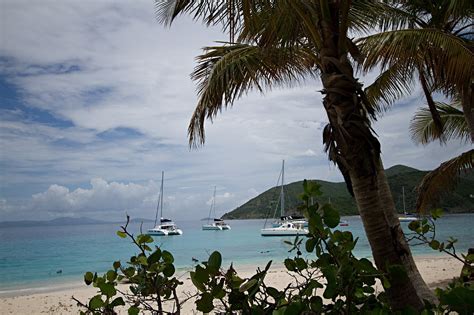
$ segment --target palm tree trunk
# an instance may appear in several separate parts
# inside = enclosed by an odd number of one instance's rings
[[[367,237],[371,246],[372,251],[376,266],[381,270],[388,272],[390,266],[401,265],[405,268],[407,275],[417,273],[416,267],[414,268],[408,263],[411,259],[402,259],[402,257],[412,256],[410,252],[406,250],[406,243],[400,241],[403,237],[403,233],[397,229],[391,229],[383,207],[381,204],[381,198],[378,183],[372,176],[366,177],[357,176],[351,176],[355,196]],[[394,309],[401,309],[409,305],[419,310],[423,308],[423,300],[416,283],[409,276],[405,279],[390,278],[391,287],[386,290],[391,304]]]
[[[462,88],[461,93],[461,101],[463,109],[465,119],[467,123],[469,130],[470,130],[471,142],[474,143],[474,83],[468,81]]]
[[[411,251],[405,238],[400,223],[389,185],[383,167],[381,160],[377,172],[378,185],[380,192],[380,201],[384,209],[385,216],[393,236],[396,240],[396,243],[399,248],[399,253],[408,253],[405,255],[400,255],[401,260],[406,269],[407,275],[408,277],[415,287],[418,295],[421,300],[427,300],[434,304],[437,300],[432,292],[422,278],[412,256]]]
[[[418,310],[422,309],[424,305],[423,299],[434,301],[435,297],[428,289],[417,269],[396,216],[396,211],[386,179],[381,166],[380,153],[380,145],[372,132],[366,110],[362,105],[363,95],[361,86],[354,77],[352,67],[346,56],[340,54],[334,49],[335,45],[329,45],[321,50],[322,54],[321,77],[324,87],[323,94],[326,94],[323,103],[328,115],[332,133],[329,139],[325,139],[326,143],[332,141],[329,154],[331,159],[336,162],[343,173],[348,173],[358,208],[372,251],[376,266],[384,272],[388,272],[389,266],[402,265],[407,273],[407,277],[402,282],[392,278],[391,286],[387,291],[390,302],[393,308],[398,310],[410,306]]]

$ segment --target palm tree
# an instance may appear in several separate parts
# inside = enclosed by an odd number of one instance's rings
[[[386,2],[385,12],[381,17],[380,24],[383,31],[359,40],[359,46],[366,56],[363,68],[369,70],[376,66],[380,66],[385,70],[367,90],[368,97],[372,101],[384,105],[389,105],[402,96],[410,92],[417,76],[427,101],[428,107],[433,118],[433,124],[432,132],[441,135],[443,131],[442,121],[432,96],[433,91],[440,91],[450,98],[459,95],[472,142],[474,142],[474,61],[473,28],[474,2],[470,0],[395,0]]]
[[[233,101],[252,89],[263,91],[276,85],[295,84],[308,77],[319,77],[323,85],[323,105],[330,120],[323,133],[324,144],[330,159],[338,165],[351,192],[355,197],[377,268],[386,271],[389,265],[403,265],[407,273],[407,281],[395,281],[386,291],[393,307],[398,310],[408,305],[421,310],[425,300],[435,301],[434,296],[422,279],[416,267],[400,226],[380,156],[380,145],[371,128],[371,118],[375,119],[375,111],[365,96],[362,86],[355,77],[351,59],[360,61],[360,54],[355,44],[349,37],[349,31],[361,32],[368,31],[376,21],[379,8],[378,1],[365,0],[351,1],[332,0],[302,1],[290,0],[268,1],[250,1],[246,0],[208,1],[169,0],[156,2],[159,21],[169,25],[178,15],[187,13],[210,24],[222,23],[225,30],[230,33],[230,40],[222,45],[206,48],[203,54],[198,57],[198,65],[191,76],[198,82],[199,100],[188,128],[191,146],[203,145],[205,139],[204,124],[206,119],[213,119],[221,109],[232,105]]]
[[[450,104],[440,103],[435,104],[444,128],[442,133],[433,132],[434,128],[434,121],[430,112],[425,108],[420,108],[411,121],[410,130],[414,141],[419,143],[426,144],[438,140],[443,144],[450,140],[459,140],[462,142],[470,142],[470,132],[464,117],[464,113],[459,109],[461,106],[459,99]],[[417,212],[424,212],[436,203],[441,195],[454,188],[458,182],[459,176],[463,171],[472,170],[474,167],[474,150],[471,149],[454,158],[442,163],[439,167],[425,175],[421,182],[416,189],[418,193],[416,205]]]

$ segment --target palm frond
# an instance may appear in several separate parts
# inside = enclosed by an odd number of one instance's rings
[[[249,18],[246,19],[239,35],[239,42],[245,42],[254,43],[261,46],[288,46],[305,43],[311,41],[320,47],[320,36],[317,29],[317,4],[310,2],[305,2],[290,0],[282,0],[280,1],[262,1],[255,5],[248,7],[248,11]]]
[[[224,30],[229,32],[232,37],[242,26],[241,20],[245,15],[243,8],[253,1],[248,0],[228,0],[224,1],[206,0],[155,0],[155,14],[158,22],[168,26],[170,26],[178,16],[186,14],[190,16],[195,20],[201,20],[207,25],[216,25],[221,24]]]
[[[410,131],[413,141],[424,144],[438,140],[442,143],[444,143],[450,140],[458,139],[464,142],[468,142],[470,138],[470,131],[462,111],[456,108],[460,105],[456,103],[450,105],[436,101],[436,108],[440,115],[443,126],[443,133],[440,135],[437,133],[431,113],[428,108],[420,108],[415,114],[410,124]]]
[[[284,47],[280,48],[265,48],[243,44],[229,45],[205,48],[205,53],[197,58],[198,64],[191,77],[198,82],[199,101],[191,119],[188,129],[189,140],[192,147],[205,143],[204,125],[205,119],[213,119],[221,109],[232,105],[235,100],[252,89],[256,89],[261,92],[274,86],[297,84],[307,76],[316,76],[313,66],[319,62],[313,52],[303,48],[297,49]]]
[[[471,79],[474,71],[474,52],[469,48],[468,43],[457,37],[435,29],[411,29],[409,30],[402,30],[385,32],[366,37],[359,42],[362,51],[366,57],[363,68],[366,72],[377,65],[380,65],[384,69],[391,67],[395,63],[405,63],[407,68],[411,65],[413,68],[419,64],[428,64],[433,67],[432,73],[436,74],[440,74],[440,78],[434,78],[432,79],[447,80],[451,84],[460,84]]]
[[[367,34],[377,28],[378,25],[383,24],[387,20],[394,17],[394,15],[387,12],[392,9],[389,5],[380,1],[368,0],[361,0],[357,1],[352,1],[349,13],[349,17],[348,20],[350,24],[348,27],[356,33],[361,34]]]
[[[378,112],[382,112],[386,110],[397,100],[406,95],[409,95],[412,91],[414,84],[413,70],[409,68],[407,69],[405,64],[394,63],[386,70],[379,75],[372,84],[365,89],[365,92],[369,101]]]
[[[416,205],[417,212],[422,213],[424,212],[432,206],[438,201],[442,194],[454,188],[459,179],[459,175],[464,171],[472,170],[474,167],[474,150],[469,150],[459,156],[445,162],[440,165],[439,167],[425,175],[420,184],[416,189],[418,194]]]

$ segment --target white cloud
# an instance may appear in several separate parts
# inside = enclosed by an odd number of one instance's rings
[[[236,102],[233,108],[222,112],[212,123],[206,122],[206,146],[190,152],[187,145],[187,124],[197,100],[195,86],[189,77],[201,48],[225,37],[217,28],[209,29],[182,16],[170,29],[156,23],[152,1],[105,0],[101,1],[47,1],[5,0],[1,2],[0,78],[15,87],[20,106],[0,110],[0,163],[2,167],[0,196],[2,209],[1,216],[8,219],[14,212],[5,209],[22,209],[22,216],[59,215],[66,213],[90,211],[94,215],[130,210],[141,216],[154,217],[157,187],[150,184],[158,181],[161,170],[166,170],[165,193],[169,213],[184,218],[203,218],[214,185],[220,186],[218,211],[227,212],[274,185],[277,179],[282,159],[287,160],[286,182],[310,178],[342,180],[338,170],[328,162],[323,150],[321,131],[328,119],[321,103],[320,82],[309,80],[300,86],[274,89],[262,95],[252,92]],[[411,141],[407,131],[408,121],[421,100],[418,95],[395,106],[374,126],[380,136],[385,165],[404,164],[426,169],[437,166],[442,160],[463,150],[462,146],[451,145],[444,149],[434,144],[427,147],[416,146]],[[120,136],[113,136],[121,127],[133,131]],[[366,82],[374,78],[372,73],[360,80]]]
[[[66,187],[55,184],[51,185],[45,192],[33,194],[31,204],[31,210],[47,212],[70,212],[75,213],[100,211],[107,212],[127,212],[139,210],[143,210],[144,206],[150,206],[149,203],[158,190],[156,184],[152,181],[144,185],[129,183],[108,182],[101,178],[93,178],[90,183],[91,189],[78,188],[71,191]]]

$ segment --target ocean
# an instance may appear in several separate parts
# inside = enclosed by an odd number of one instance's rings
[[[115,234],[121,224],[111,224],[52,226],[16,227],[0,228],[0,295],[10,295],[15,292],[33,290],[46,287],[62,286],[68,283],[80,283],[86,270],[100,273],[108,270],[114,261],[119,260],[125,263],[137,250],[129,239],[121,239]],[[227,221],[233,229],[226,231],[202,231],[201,226],[203,221],[176,221],[177,225],[183,230],[183,236],[154,237],[156,245],[171,252],[175,258],[175,263],[179,273],[194,267],[193,258],[203,261],[215,250],[221,251],[224,265],[245,266],[264,267],[268,259],[280,264],[286,257],[293,257],[295,253],[288,253],[289,245],[285,244],[284,240],[292,241],[295,237],[260,237],[260,230],[263,226],[265,220],[237,220]],[[456,246],[458,252],[464,252],[470,247],[474,247],[474,234],[472,230],[474,223],[474,214],[445,215],[437,223],[437,240],[446,240],[451,236],[459,240]],[[357,257],[371,257],[369,245],[365,236],[360,218],[356,216],[342,218],[349,222],[349,226],[338,229],[351,231],[359,240],[354,252]],[[440,253],[425,246],[412,246],[413,255],[440,255]],[[131,224],[128,229],[135,234],[139,234],[140,224]],[[153,225],[149,223],[143,226],[144,231]],[[407,233],[407,223],[402,223]]]

